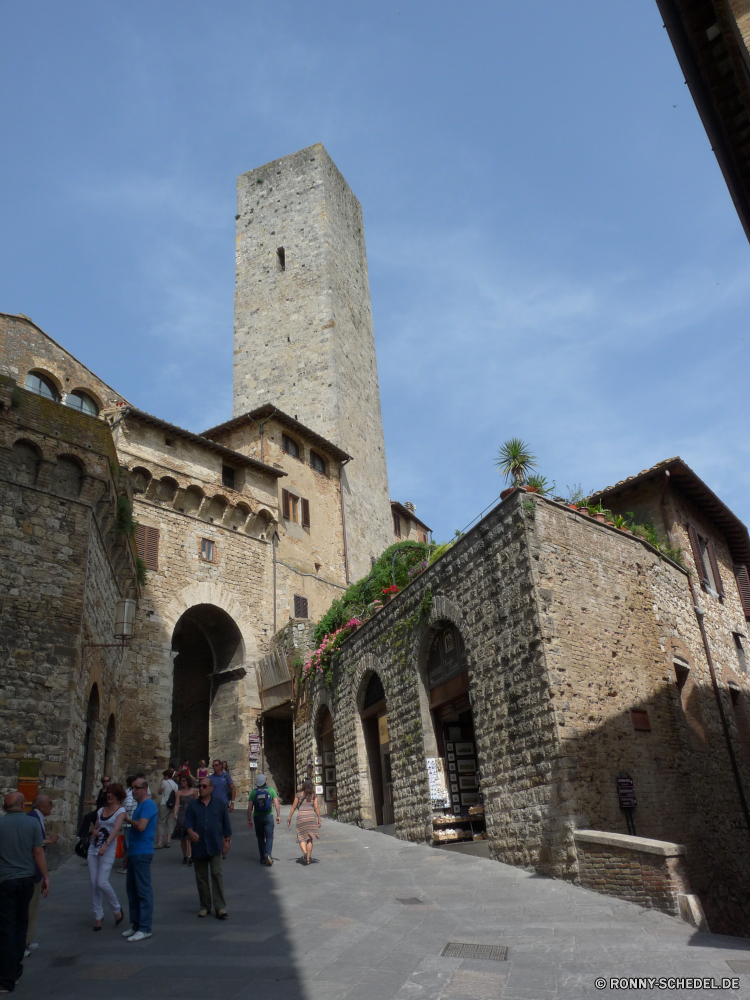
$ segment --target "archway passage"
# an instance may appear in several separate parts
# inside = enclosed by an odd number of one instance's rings
[[[385,694],[380,677],[374,671],[368,678],[362,699],[361,720],[368,766],[372,814],[376,826],[391,825],[394,821],[392,790],[391,758]]]
[[[318,796],[321,812],[327,815],[332,815],[337,806],[336,771],[336,764],[334,746],[334,730],[332,716],[328,706],[322,706],[318,717],[316,729],[317,756],[321,758],[320,764],[316,766],[315,776],[316,786],[323,789],[323,794]]]
[[[86,726],[84,738],[81,783],[78,816],[78,825],[82,821],[85,801],[96,797],[94,793],[95,781],[95,756],[96,726],[99,720],[100,699],[98,687],[96,683],[92,686],[87,706],[86,717]]]
[[[200,759],[209,759],[214,756],[229,760],[230,768],[236,764],[238,756],[239,710],[236,688],[243,656],[243,646],[240,631],[233,619],[222,609],[210,604],[200,604],[192,607],[181,616],[175,627],[172,640],[174,659],[170,754],[174,764],[189,759],[193,773]]]

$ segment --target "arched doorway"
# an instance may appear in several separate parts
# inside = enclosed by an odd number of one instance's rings
[[[375,826],[389,825],[394,822],[392,791],[392,777],[390,747],[385,694],[381,680],[377,673],[373,672],[365,679],[361,700],[360,715],[368,768],[371,813]]]
[[[317,756],[321,758],[320,766],[316,768],[315,780],[318,788],[323,788],[323,792],[318,794],[321,812],[327,815],[332,815],[337,806],[336,775],[336,766],[334,744],[334,732],[332,715],[328,707],[323,705],[319,713],[316,728]]]
[[[82,821],[85,801],[95,797],[93,793],[95,785],[95,756],[96,728],[99,718],[100,700],[98,686],[94,682],[89,697],[86,713],[86,725],[84,739],[79,806],[78,813],[78,825]]]
[[[469,693],[469,679],[463,640],[458,629],[451,622],[440,622],[433,634],[427,662],[427,684],[429,692],[429,704],[437,746],[438,757],[444,761],[450,804],[445,811],[467,818],[464,832],[467,839],[482,839],[484,828],[484,818],[479,780],[479,771],[473,715]]]
[[[114,714],[110,714],[107,726],[105,741],[104,771],[114,782],[115,778],[113,773],[114,769],[114,763],[116,736],[116,726]]]
[[[170,751],[172,762],[178,764],[187,758],[194,772],[199,760],[217,757],[228,760],[231,771],[240,760],[246,764],[241,738],[240,708],[237,687],[238,679],[244,675],[244,649],[240,631],[232,617],[219,607],[209,604],[198,604],[187,610],[176,623],[172,639],[174,659]]]

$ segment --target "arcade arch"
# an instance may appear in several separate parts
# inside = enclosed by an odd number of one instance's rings
[[[394,820],[392,788],[392,773],[386,699],[381,678],[375,670],[368,670],[362,678],[357,697],[357,704],[367,770],[370,821],[368,825],[379,826],[392,824]]]

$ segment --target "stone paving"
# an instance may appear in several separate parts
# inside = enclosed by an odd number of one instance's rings
[[[67,1000],[174,997],[201,1000],[247,1000],[261,995],[289,1000],[564,1000],[591,996],[750,997],[750,940],[702,934],[676,919],[480,858],[451,853],[325,820],[309,869],[298,863],[298,848],[284,821],[277,829],[272,870],[259,865],[256,845],[241,814],[235,814],[232,848],[224,868],[229,920],[200,919],[193,870],[180,864],[179,847],[156,852],[153,868],[155,892],[154,937],[132,946],[123,939],[107,913],[103,932],[94,934],[86,867],[75,857],[52,874],[52,894],[43,904],[37,935],[41,946],[28,960],[15,996]],[[745,962],[749,974],[740,977],[740,989],[597,990],[596,977],[735,977],[729,962]],[[442,957],[448,942],[476,943],[508,947],[506,961]],[[126,906],[124,877],[113,873],[112,881]]]

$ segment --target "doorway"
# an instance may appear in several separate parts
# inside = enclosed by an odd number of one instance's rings
[[[385,693],[379,676],[373,672],[367,681],[362,702],[361,718],[368,769],[372,824],[377,827],[394,824],[391,757]]]
[[[337,808],[337,779],[334,743],[334,732],[332,715],[328,707],[324,705],[320,710],[316,728],[317,758],[321,759],[315,762],[315,779],[316,789],[322,788],[323,792],[318,794],[321,813],[327,815],[332,815]]]
[[[96,728],[99,718],[100,701],[98,687],[96,683],[92,687],[88,702],[86,714],[86,725],[84,739],[78,818],[78,826],[82,823],[85,801],[95,796],[93,795],[95,784],[95,756]]]

